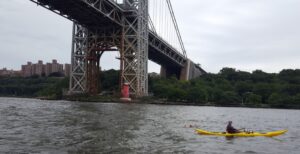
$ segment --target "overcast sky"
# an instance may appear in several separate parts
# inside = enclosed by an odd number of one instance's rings
[[[172,0],[173,6],[186,49],[188,57],[193,61],[200,64],[206,71],[216,73],[223,67],[232,67],[239,70],[252,71],[256,69],[260,69],[267,72],[277,72],[286,68],[300,68],[300,0],[183,0]],[[5,67],[15,69],[21,69],[20,65],[30,61],[35,62],[40,59],[46,62],[56,59],[61,63],[70,63],[71,39],[72,23],[69,21],[27,0],[0,0],[0,68]],[[105,69],[113,68],[118,69],[120,65],[115,58],[119,53],[105,53],[100,65]],[[158,72],[159,66],[150,62],[148,70]]]

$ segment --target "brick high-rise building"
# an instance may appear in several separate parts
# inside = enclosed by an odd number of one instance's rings
[[[51,63],[47,63],[45,66],[45,75],[48,76],[52,73],[52,64]]]
[[[57,60],[52,60],[52,63],[46,63],[44,66],[43,61],[39,60],[38,63],[34,64],[33,64],[30,62],[27,63],[27,65],[22,65],[22,76],[25,77],[29,77],[33,75],[44,76],[48,76],[53,73],[58,73],[66,75],[64,76],[70,76],[68,75],[71,74],[66,72],[70,72],[70,67],[72,66],[68,66],[71,64],[65,64],[65,69],[67,69],[68,70],[64,70],[64,65],[57,62]]]
[[[57,72],[63,73],[63,65],[58,63],[57,64],[57,60],[53,60],[52,63],[52,73]]]
[[[32,70],[33,72],[32,66],[32,62],[27,62],[27,65],[22,65],[22,70],[21,70],[23,78],[24,77],[29,77],[33,75]]]
[[[34,74],[35,75],[42,76],[44,74],[43,65],[44,67],[43,62],[44,61],[39,60],[38,63],[33,65],[34,67],[33,75]]]

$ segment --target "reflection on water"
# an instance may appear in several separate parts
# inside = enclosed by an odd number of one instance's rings
[[[298,153],[300,150],[299,146],[300,140],[300,110],[258,109],[234,108],[199,107],[187,106],[165,106],[157,105],[98,103],[86,103],[59,101],[45,101],[30,99],[4,98],[0,98],[0,153],[10,152],[17,153],[229,153],[227,154],[236,153],[264,153],[268,154],[279,153]],[[199,128],[214,131],[224,131],[228,120],[234,121],[235,127],[250,129],[256,131],[270,131],[282,129],[290,129],[287,134],[273,138],[260,137],[248,138],[231,138],[197,135],[194,131],[195,128]]]

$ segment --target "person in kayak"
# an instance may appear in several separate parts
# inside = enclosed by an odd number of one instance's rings
[[[226,132],[229,133],[233,134],[234,133],[240,133],[240,131],[232,126],[232,121],[229,121],[227,127],[226,128]]]

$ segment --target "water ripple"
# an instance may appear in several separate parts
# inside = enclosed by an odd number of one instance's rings
[[[262,154],[281,154],[288,153],[295,154],[299,152],[300,134],[299,120],[300,114],[299,110],[283,110],[261,109],[207,107],[150,105],[144,104],[88,103],[84,103],[61,101],[44,101],[32,99],[10,98],[0,98],[0,153],[122,153],[187,153],[230,154],[234,153],[241,154],[253,154],[257,153]],[[198,127],[204,129],[215,131],[224,131],[226,123],[231,119],[236,127],[242,127],[258,131],[270,131],[280,129],[290,129],[287,134],[274,138],[234,138],[232,141],[222,137],[206,136],[197,135],[193,130]]]

